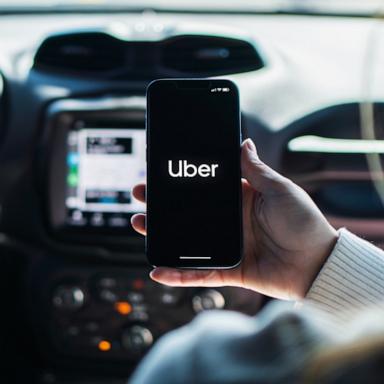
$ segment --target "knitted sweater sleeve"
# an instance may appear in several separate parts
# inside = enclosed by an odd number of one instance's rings
[[[334,315],[346,316],[346,312],[353,312],[367,306],[374,307],[384,300],[384,252],[370,243],[356,236],[344,228],[339,231],[340,236],[331,254],[324,265],[309,291],[306,298],[307,302],[316,304]]]

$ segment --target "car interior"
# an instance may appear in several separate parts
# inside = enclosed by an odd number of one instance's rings
[[[3,383],[73,384],[126,383],[136,366],[160,336],[189,322],[200,312],[213,309],[237,311],[254,316],[270,299],[249,290],[231,287],[211,288],[179,288],[160,285],[149,279],[150,268],[145,257],[145,239],[131,228],[130,219],[134,213],[145,211],[145,206],[132,198],[131,189],[136,183],[145,181],[145,92],[149,82],[161,78],[228,78],[239,87],[243,137],[253,138],[262,160],[306,189],[334,227],[343,227],[379,245],[384,242],[384,210],[369,164],[369,137],[360,129],[364,113],[370,107],[378,122],[384,118],[382,75],[380,69],[380,1],[261,0],[255,1],[108,1],[0,0],[0,279],[2,301],[0,343],[2,354],[1,378]]]

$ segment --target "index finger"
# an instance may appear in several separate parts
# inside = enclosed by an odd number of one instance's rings
[[[150,272],[151,279],[159,283],[170,286],[185,287],[207,287],[230,286],[243,286],[241,275],[241,268],[237,268],[225,270],[186,270],[164,267],[157,267]]]

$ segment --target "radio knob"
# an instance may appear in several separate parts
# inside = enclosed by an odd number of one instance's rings
[[[200,312],[205,310],[218,309],[222,309],[225,305],[225,299],[221,292],[214,289],[207,289],[194,296],[192,300],[192,305],[195,312]]]
[[[135,325],[125,330],[122,336],[122,344],[125,349],[131,352],[139,353],[143,352],[153,344],[153,336],[151,332],[148,328],[139,325]]]
[[[84,304],[85,300],[85,296],[84,292],[80,287],[76,286],[62,286],[57,288],[53,296],[52,302],[55,307],[59,309],[73,311],[81,308]]]

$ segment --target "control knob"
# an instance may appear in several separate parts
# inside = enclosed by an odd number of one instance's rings
[[[54,293],[52,301],[54,306],[59,309],[67,310],[71,310],[73,311],[81,308],[84,304],[85,300],[85,296],[84,292],[80,287],[76,286],[59,286]]]
[[[205,310],[218,309],[222,309],[225,305],[225,301],[224,297],[220,291],[213,289],[207,289],[200,292],[193,297],[192,301],[192,305],[195,312],[200,312]]]
[[[143,326],[135,325],[125,330],[122,336],[122,344],[124,348],[131,352],[138,353],[143,352],[152,345],[153,341],[153,336],[150,330]]]

